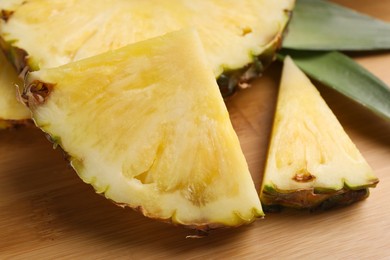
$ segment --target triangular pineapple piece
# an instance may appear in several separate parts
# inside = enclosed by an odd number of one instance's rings
[[[368,195],[368,187],[373,187],[377,184],[378,180],[374,175],[370,167],[345,132],[340,124],[315,87],[299,68],[294,64],[291,58],[286,57],[284,64],[272,134],[261,192],[261,200],[264,206],[278,205],[302,208],[328,207],[348,204],[364,198]]]
[[[3,54],[0,50],[0,129],[5,128],[12,126],[16,124],[22,124],[26,122],[31,116],[29,110],[22,104],[16,99],[17,95],[16,86],[23,86],[23,82],[18,78],[16,73],[14,69],[8,62]]]
[[[200,229],[214,228],[221,226],[236,226],[251,222],[256,218],[263,215],[260,202],[238,140],[230,122],[228,113],[202,48],[201,42],[195,31],[188,30],[165,35],[57,68],[40,70],[29,74],[24,95],[32,111],[36,124],[47,133],[69,154],[71,164],[84,181],[93,185],[96,191],[119,204],[138,209],[146,216]]]
[[[16,59],[26,59],[30,69],[35,70],[42,68],[56,67],[74,61],[89,57],[133,43],[183,28],[190,27],[197,28],[207,54],[208,61],[225,92],[232,92],[234,86],[238,84],[245,86],[248,80],[262,72],[265,66],[272,61],[276,50],[280,45],[283,31],[289,19],[295,0],[224,0],[172,0],[168,1],[154,0],[81,0],[77,1],[61,0],[30,0],[12,4],[0,3],[0,8],[7,10],[3,16],[4,21],[0,29],[0,35],[5,43],[25,51],[27,56],[22,55]],[[22,65],[27,62],[14,61]],[[5,47],[7,51],[13,50]]]

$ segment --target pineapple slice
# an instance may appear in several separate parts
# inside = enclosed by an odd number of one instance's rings
[[[27,63],[31,70],[54,67],[95,55],[172,31],[190,27],[197,28],[206,51],[208,61],[224,93],[231,93],[236,85],[246,86],[248,81],[262,72],[265,66],[273,60],[275,51],[279,47],[282,34],[294,4],[295,0],[223,0],[172,0],[168,1],[154,0],[81,0],[77,1],[61,0],[26,0],[20,3],[14,0],[12,4],[0,3],[0,8],[6,9],[0,34],[3,39],[3,48],[9,51],[16,47],[19,55],[14,56],[21,72]]]
[[[23,86],[23,82],[18,78],[16,73],[14,69],[8,62],[3,54],[0,50],[0,129],[7,128],[15,125],[22,124],[26,123],[31,116],[29,110],[22,104],[16,99],[17,94],[16,90],[16,86]]]
[[[310,81],[288,56],[285,61],[279,93],[278,101],[272,134],[261,192],[261,201],[265,206],[279,205],[300,208],[327,208],[333,206],[346,205],[368,196],[368,187],[375,187],[378,181],[370,167],[345,132],[335,116]]]
[[[145,216],[187,226],[201,230],[223,226],[236,226],[252,222],[257,217],[263,216],[261,205],[238,140],[230,122],[228,113],[207,60],[197,33],[193,30],[185,30],[154,38],[57,68],[45,69],[28,74],[23,95],[31,110],[36,124],[69,154],[71,164],[85,183],[90,183],[100,193],[117,203],[141,211]]]

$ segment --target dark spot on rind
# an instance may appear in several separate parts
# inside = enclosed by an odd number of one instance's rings
[[[303,183],[310,182],[315,180],[315,176],[310,174],[309,172],[300,172],[296,173],[292,179],[297,182]]]
[[[0,19],[5,20],[3,21],[7,22],[14,12],[14,11],[5,10],[1,10],[0,15]]]
[[[34,107],[45,103],[52,90],[55,84],[51,84],[38,81],[34,81],[28,85],[24,90],[22,95],[22,99],[26,104],[29,108]]]

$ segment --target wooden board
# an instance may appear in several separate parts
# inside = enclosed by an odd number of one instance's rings
[[[320,91],[362,153],[371,165],[380,179],[380,183],[367,200],[345,208],[319,213],[311,213],[286,210],[280,213],[268,214],[265,218],[245,227],[213,231],[208,238],[194,240],[185,238],[192,231],[148,219],[131,210],[117,207],[102,197],[95,194],[91,187],[83,183],[65,162],[60,151],[54,151],[39,129],[27,128],[0,132],[0,259],[11,258],[39,259],[70,258],[124,258],[128,259],[159,258],[199,259],[204,258],[311,259],[379,259],[390,258],[390,135],[390,124],[332,90],[319,86]],[[243,91],[226,102],[250,167],[256,186],[259,187],[269,138],[281,68],[280,64],[275,64],[258,80],[253,88]],[[390,85],[390,52],[356,56],[356,60]],[[377,0],[368,2],[364,0],[338,0],[337,2],[379,18],[390,21],[390,0]]]

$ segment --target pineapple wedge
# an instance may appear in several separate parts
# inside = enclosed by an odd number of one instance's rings
[[[368,187],[375,187],[378,182],[370,167],[343,129],[335,116],[310,81],[293,62],[291,58],[287,57],[284,64],[272,134],[260,196],[263,204],[268,207],[278,205],[290,207],[310,209],[346,205],[364,198],[368,196]]]
[[[31,110],[36,124],[68,153],[71,164],[83,181],[92,185],[98,193],[102,193],[117,204],[139,210],[146,216],[202,230],[224,226],[237,226],[248,223],[263,215],[261,205],[237,137],[232,127],[229,116],[208,63],[197,33],[193,30],[184,30],[144,41],[96,56],[59,67],[29,73],[23,95]]]
[[[283,32],[294,4],[295,0],[223,0],[172,0],[168,1],[154,0],[81,0],[77,1],[61,0],[35,0],[15,1],[0,3],[3,13],[3,21],[0,31],[4,50],[11,52],[15,49],[14,61],[20,72],[28,65],[33,70],[58,66],[89,57],[133,43],[183,28],[192,27],[197,29],[204,45],[209,63],[224,94],[231,94],[237,85],[246,87],[251,79],[261,73],[266,65],[273,61],[275,51],[279,47]]]
[[[29,110],[21,103],[17,99],[16,86],[23,86],[23,82],[18,78],[16,73],[14,69],[9,63],[3,53],[0,50],[0,129],[2,129],[21,124],[27,123],[31,116]]]

